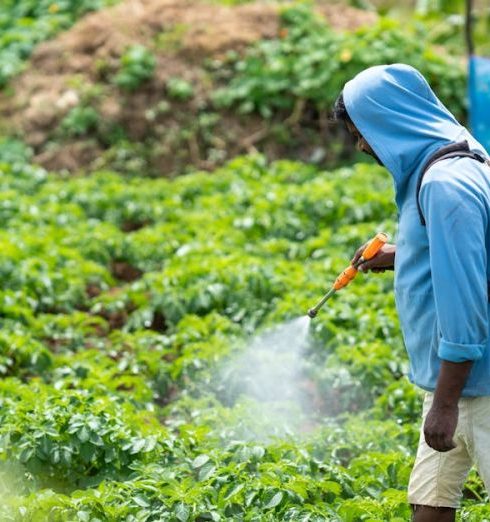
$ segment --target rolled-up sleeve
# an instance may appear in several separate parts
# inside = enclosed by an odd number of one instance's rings
[[[456,362],[481,359],[486,348],[488,333],[488,323],[487,310],[488,302],[486,236],[488,221],[486,207],[476,187],[470,183],[457,180],[451,180],[444,176],[439,179],[433,177],[422,185],[420,196],[421,207],[426,221],[429,249],[431,273],[437,318],[441,336],[437,354],[441,359]]]

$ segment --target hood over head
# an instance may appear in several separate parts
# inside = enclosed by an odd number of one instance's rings
[[[454,117],[436,96],[423,76],[413,67],[403,64],[394,64],[370,67],[357,75],[345,85],[343,92],[344,104],[351,119],[359,131],[394,178],[398,205],[403,200],[408,181],[413,174],[420,170],[428,158],[441,147],[457,141],[467,140],[471,149],[485,154],[484,149]]]

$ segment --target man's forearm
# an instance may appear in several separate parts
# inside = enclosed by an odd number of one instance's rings
[[[442,360],[439,375],[434,395],[434,399],[433,403],[439,407],[448,407],[457,405],[459,399],[471,369],[473,361],[467,361],[458,363]]]

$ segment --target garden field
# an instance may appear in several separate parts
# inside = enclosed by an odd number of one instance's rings
[[[382,169],[365,164],[329,172],[286,160],[269,163],[260,155],[238,158],[212,174],[197,173],[173,180],[130,179],[107,171],[65,180],[22,162],[20,156],[2,164],[1,303],[1,384],[2,520],[62,521],[219,520],[408,520],[405,489],[417,439],[421,397],[405,378],[406,360],[394,308],[391,275],[362,275],[330,303],[310,325],[308,344],[290,384],[302,397],[260,397],[244,392],[242,366],[254,354],[246,349],[255,333],[299,316],[321,296],[357,246],[380,229],[393,233],[392,183]],[[468,505],[463,520],[479,520],[484,492],[475,474],[467,486]],[[294,339],[282,337],[278,357],[295,351]]]
[[[428,31],[421,18],[411,25],[342,5],[352,29],[338,28],[340,12],[327,3],[276,4],[259,2],[182,0],[187,7],[165,0],[9,1],[0,6],[0,336],[0,522],[278,522],[401,522],[411,520],[405,492],[419,437],[422,393],[407,381],[408,363],[394,304],[392,272],[359,275],[311,320],[305,314],[330,287],[360,245],[382,230],[396,242],[396,216],[392,178],[382,167],[358,160],[346,135],[327,120],[330,107],[344,82],[365,66],[403,60],[420,68],[446,103],[462,119],[465,112],[465,73],[458,57],[450,56],[459,42],[452,32]],[[458,521],[490,522],[487,494],[476,471],[469,473]],[[242,33],[204,38],[198,19],[209,20],[218,13],[231,23],[243,20]],[[99,47],[85,48],[80,38],[96,26],[104,36]],[[137,20],[153,21],[136,33],[130,17],[122,18],[126,6]],[[171,25],[158,25],[159,8],[174,20]]]

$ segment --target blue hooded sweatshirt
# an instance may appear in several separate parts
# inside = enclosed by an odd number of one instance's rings
[[[451,143],[467,140],[471,149],[487,157],[485,150],[439,101],[422,75],[414,68],[401,64],[372,67],[362,72],[345,85],[343,93],[346,110],[359,131],[391,174],[394,180],[399,218],[395,262],[395,297],[405,343],[410,359],[410,379],[421,388],[431,391],[435,389],[441,360],[457,362],[475,361],[462,396],[490,396],[490,358],[489,307],[487,283],[490,279],[490,261],[487,255],[490,250],[490,167],[470,158],[456,158],[439,161],[426,172],[420,193],[420,203],[427,225],[421,225],[417,207],[416,188],[420,172],[428,158],[440,148]]]

